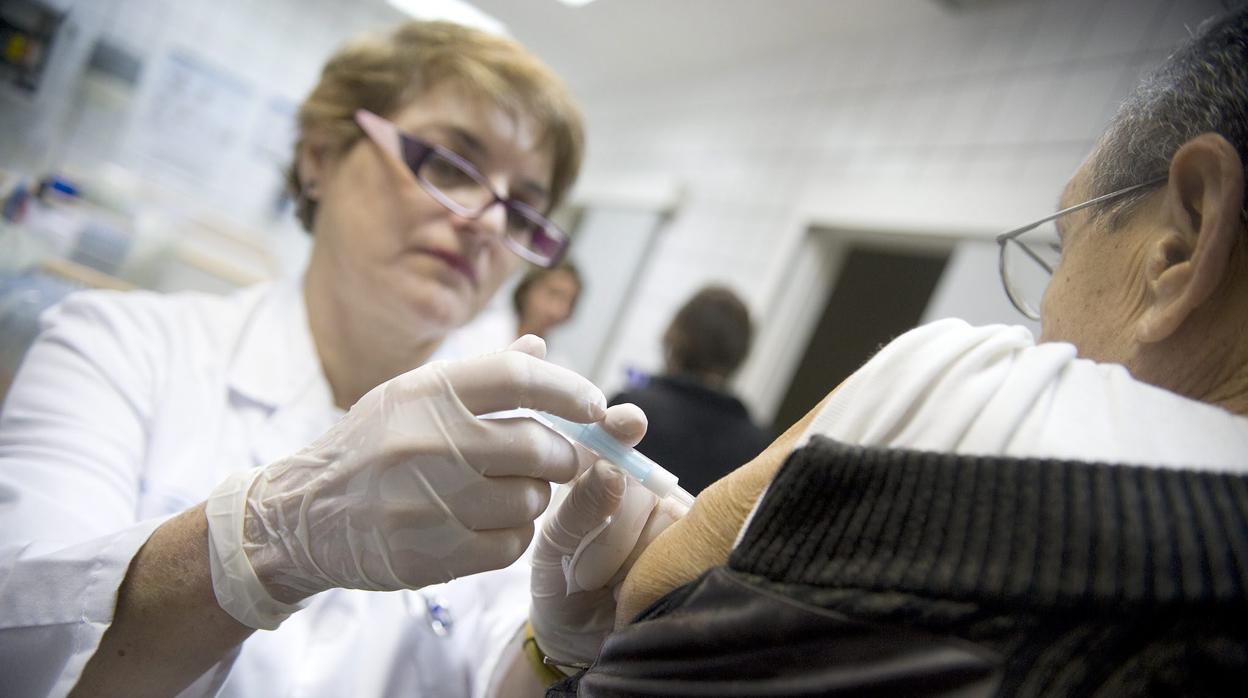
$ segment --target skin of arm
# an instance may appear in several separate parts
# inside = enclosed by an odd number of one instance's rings
[[[255,631],[239,623],[219,607],[213,590],[208,553],[208,528],[202,504],[172,518],[156,529],[134,558],[119,589],[114,619],[102,638],[100,646],[89,661],[70,696],[171,696],[188,686]]]
[[[537,675],[523,651],[522,645],[523,633],[518,633],[516,638],[507,646],[500,660],[497,672],[491,682],[491,689],[487,694],[493,698],[540,698],[545,695],[547,687],[538,679]]]
[[[641,554],[623,582],[617,602],[616,628],[626,625],[640,612],[663,595],[697,578],[708,569],[725,563],[740,530],[759,497],[793,449],[794,445],[830,397],[832,393],[787,430],[757,457],[706,488],[697,498],[688,515],[665,530]]]

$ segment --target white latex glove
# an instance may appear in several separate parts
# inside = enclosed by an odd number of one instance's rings
[[[221,607],[247,626],[273,629],[312,594],[334,587],[379,590],[416,588],[483,571],[502,568],[517,560],[533,539],[533,523],[551,499],[549,482],[566,482],[576,477],[584,461],[569,442],[532,420],[480,420],[477,415],[524,406],[553,413],[581,423],[603,418],[606,400],[599,389],[576,373],[541,360],[546,348],[542,340],[528,335],[514,342],[508,351],[465,360],[428,364],[393,379],[368,392],[321,438],[298,453],[257,470],[240,473],[224,482],[207,501],[214,589]]]
[[[656,536],[687,513],[687,508],[670,498],[659,501],[651,492],[602,459],[570,485],[562,487],[538,537],[532,556],[530,619],[538,645],[546,655],[568,666],[592,661],[614,624],[616,592],[634,561]],[[645,419],[639,408],[630,404],[611,407],[603,426],[625,444],[634,445],[644,436]]]

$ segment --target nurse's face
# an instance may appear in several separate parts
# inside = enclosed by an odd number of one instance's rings
[[[456,215],[430,196],[419,184],[411,171],[367,137],[361,137],[346,153],[324,166],[318,184],[312,265],[326,265],[332,273],[319,275],[335,286],[334,295],[358,312],[376,314],[387,324],[399,323],[400,331],[426,336],[443,334],[471,319],[522,261],[503,244],[504,209],[496,204],[475,220]],[[383,115],[403,131],[415,137],[453,151],[475,165],[499,195],[522,201],[539,210],[547,210],[554,155],[539,140],[540,132],[529,117],[509,114],[488,100],[469,96],[448,83],[435,87],[395,113]]]

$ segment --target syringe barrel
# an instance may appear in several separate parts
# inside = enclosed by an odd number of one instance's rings
[[[607,433],[600,424],[585,424],[577,423],[546,413],[537,413],[556,430],[587,448],[626,472],[661,499],[674,492],[681,501],[688,503],[689,495],[678,488],[678,477],[667,471],[639,452],[620,443]]]
[[[646,478],[642,482],[645,486],[661,499],[667,496],[677,484],[678,480],[677,476],[665,470],[659,469],[651,469]]]

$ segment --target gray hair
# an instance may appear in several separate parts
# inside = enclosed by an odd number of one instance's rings
[[[1089,199],[1167,174],[1171,158],[1185,142],[1203,133],[1216,132],[1228,140],[1246,165],[1245,220],[1248,224],[1248,6],[1203,22],[1198,31],[1143,81],[1121,106],[1097,146],[1097,154],[1092,165]],[[1146,188],[1100,211],[1110,216],[1111,229],[1117,227],[1152,189]]]

